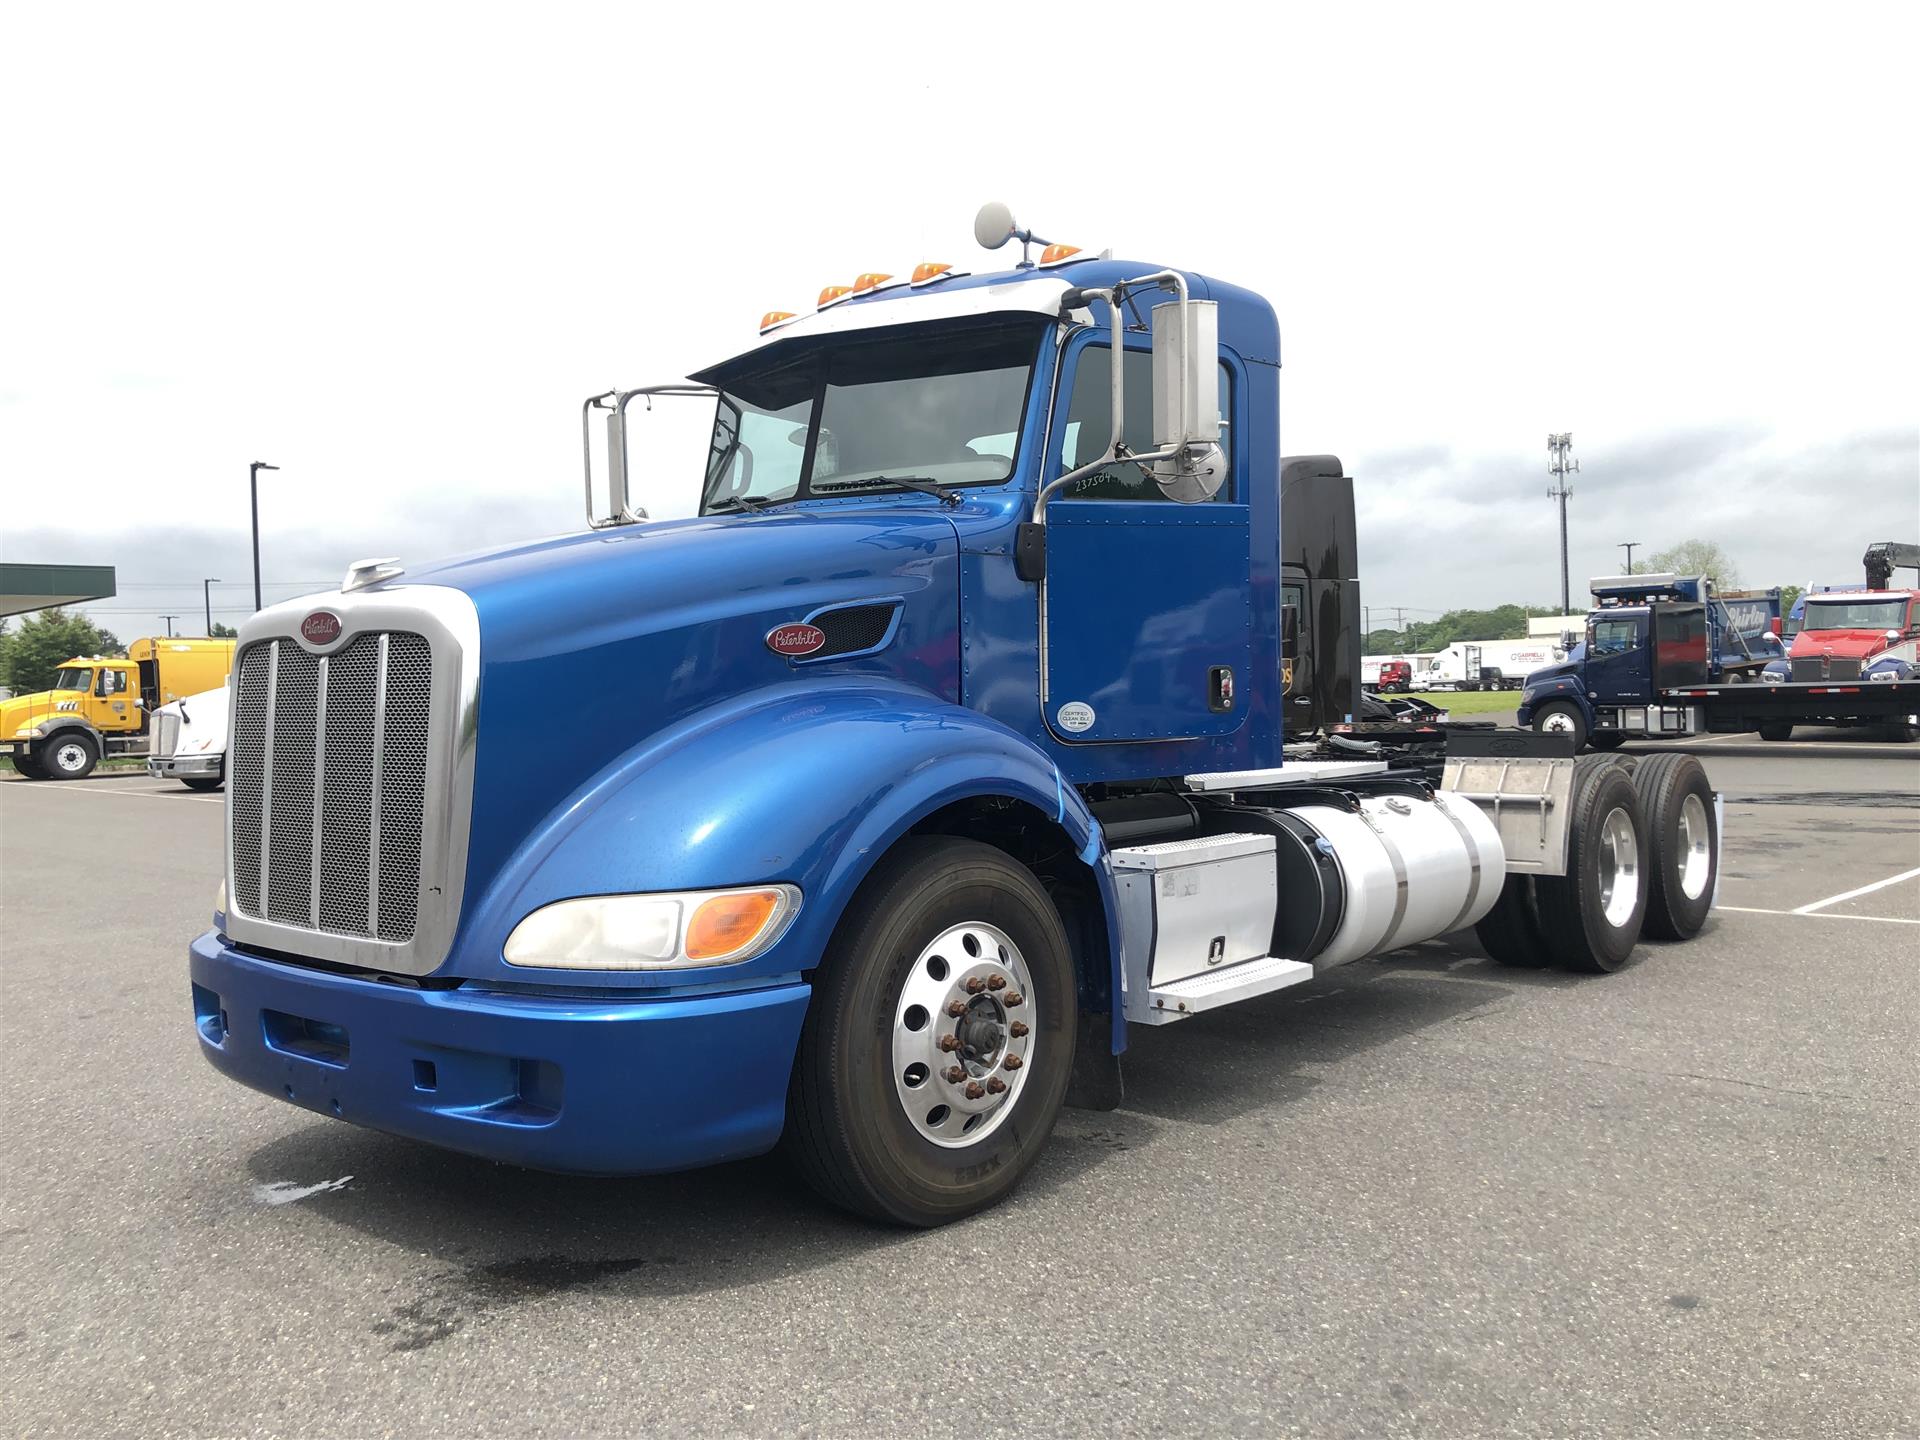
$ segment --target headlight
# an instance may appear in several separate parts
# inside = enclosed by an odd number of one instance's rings
[[[742,963],[772,946],[800,906],[800,891],[787,884],[714,891],[589,897],[555,902],[531,913],[517,925],[504,946],[505,962],[518,967],[606,970],[651,970]]]
[[[1786,683],[1787,677],[1779,673],[1767,670],[1763,670],[1760,677],[1762,683],[1775,684]]]
[[[1904,678],[1897,670],[1890,668],[1869,673],[1867,677],[1869,681],[1884,681],[1895,682]]]

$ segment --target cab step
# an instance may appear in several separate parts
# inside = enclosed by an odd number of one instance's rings
[[[1126,998],[1126,1012],[1128,1021],[1156,1025],[1165,1024],[1292,986],[1310,979],[1315,971],[1312,964],[1275,957],[1262,957],[1147,989],[1140,1004],[1130,992]]]

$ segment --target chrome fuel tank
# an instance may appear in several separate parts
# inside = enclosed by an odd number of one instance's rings
[[[1470,927],[1491,909],[1500,894],[1505,876],[1503,848],[1492,822],[1472,803],[1441,792],[1429,800],[1392,795],[1362,797],[1357,813],[1320,805],[1291,808],[1286,812],[1313,828],[1329,847],[1342,876],[1340,921],[1322,950],[1308,959],[1320,970]],[[1313,901],[1282,894],[1280,903]]]

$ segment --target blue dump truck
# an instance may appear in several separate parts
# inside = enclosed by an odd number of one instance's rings
[[[1717,593],[1707,577],[1644,574],[1596,578],[1589,583],[1595,607],[1588,616],[1585,639],[1568,660],[1529,673],[1517,719],[1541,732],[1567,734],[1597,749],[1613,749],[1634,736],[1686,734],[1699,727],[1662,700],[1654,663],[1653,629],[1657,615],[1684,637],[1705,667],[1700,681],[1713,685],[1758,681],[1767,665],[1784,657],[1780,590]]]
[[[1645,933],[1684,939],[1705,923],[1717,876],[1719,804],[1694,758],[1576,758],[1566,736],[1476,732],[1440,750],[1310,736],[1307,715],[1350,715],[1357,660],[1351,532],[1282,537],[1276,317],[1259,295],[1203,275],[1048,246],[991,205],[975,224],[989,249],[1018,240],[1021,262],[991,274],[937,262],[828,288],[811,311],[768,313],[756,342],[681,381],[593,396],[582,407],[590,523],[578,533],[438,563],[359,562],[334,592],[262,610],[243,626],[232,679],[225,877],[211,930],[190,944],[192,1015],[204,1056],[227,1077],[320,1115],[519,1166],[605,1175],[667,1171],[785,1149],[797,1174],[840,1205],[886,1223],[938,1225],[1003,1198],[1037,1157],[1063,1104],[1117,1105],[1129,1024],[1162,1025],[1276,992],[1338,965],[1472,926],[1502,963],[1609,972]],[[713,416],[695,518],[650,522],[628,482],[650,456],[641,416],[667,397],[690,397]],[[1325,526],[1351,527],[1339,461],[1310,456],[1288,478],[1330,487]]]

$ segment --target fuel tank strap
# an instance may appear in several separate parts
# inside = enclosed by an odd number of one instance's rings
[[[1469,858],[1470,868],[1470,881],[1466,898],[1457,913],[1441,933],[1448,934],[1460,929],[1473,912],[1484,882],[1484,877],[1479,848],[1468,829],[1443,800],[1436,796],[1433,802],[1459,835]]]

